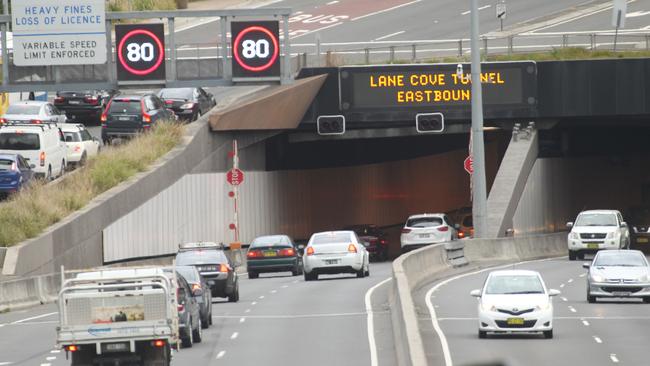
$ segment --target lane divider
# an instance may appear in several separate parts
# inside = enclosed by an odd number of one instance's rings
[[[594,339],[596,343],[602,344],[603,343],[602,339],[597,336],[593,336],[593,340]]]
[[[613,363],[619,363],[619,359],[617,358],[616,354],[610,354],[610,358]]]

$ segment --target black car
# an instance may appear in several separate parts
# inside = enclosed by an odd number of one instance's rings
[[[164,102],[166,106],[174,111],[180,120],[191,122],[197,120],[200,116],[205,114],[217,104],[212,94],[207,92],[203,88],[166,88],[159,91],[158,95]]]
[[[184,278],[188,283],[191,289],[192,294],[199,304],[201,321],[202,328],[207,329],[212,323],[212,299],[211,292],[204,277],[200,275],[196,267],[194,266],[177,266],[176,269]]]
[[[132,95],[126,94],[124,95],[116,95],[110,100],[104,112],[101,117],[102,125],[102,139],[105,144],[110,144],[113,138],[118,138],[131,137],[150,129],[155,123],[165,120],[175,120],[176,118],[173,111],[165,108],[164,104],[156,95],[152,94]]]
[[[187,348],[192,347],[194,343],[200,343],[202,340],[202,323],[200,313],[200,306],[197,300],[193,294],[190,285],[179,271],[176,271],[176,285],[179,322],[179,330],[182,346]],[[165,269],[165,272],[171,277],[173,273],[171,269]]]
[[[58,91],[54,100],[54,105],[65,114],[71,123],[90,123],[99,124],[101,116],[105,107],[112,96],[116,94],[116,90],[88,90],[84,91]]]
[[[227,297],[229,302],[235,302],[239,301],[239,286],[238,277],[234,266],[217,243],[189,243],[187,244],[182,244],[180,249],[176,256],[176,261],[177,265],[191,265],[196,266],[202,276],[206,279],[207,283],[211,290],[212,297]]]
[[[637,206],[630,209],[627,216],[628,218],[628,226],[630,229],[631,243],[631,247],[646,252],[650,251],[650,207],[646,206]]]
[[[372,224],[363,224],[361,225],[354,225],[344,228],[344,230],[349,230],[354,231],[364,244],[370,255],[370,258],[374,260],[381,260],[383,261],[388,260],[389,256],[388,249],[388,243],[387,234],[377,226]]]
[[[294,276],[303,274],[303,267],[302,256],[298,247],[288,235],[269,235],[255,238],[251,243],[247,255],[247,264],[248,278],[253,279],[258,278],[260,273],[279,272],[289,271]]]

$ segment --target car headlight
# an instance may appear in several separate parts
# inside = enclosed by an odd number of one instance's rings
[[[496,306],[494,305],[489,305],[481,303],[481,307],[483,311],[487,311],[496,312],[497,310]]]
[[[552,303],[548,302],[546,304],[540,305],[538,305],[534,308],[538,311],[547,310],[550,308],[551,304]]]
[[[604,277],[600,275],[594,274],[595,275],[591,275],[591,280],[594,282],[604,282]]]
[[[579,239],[579,237],[578,233],[574,232],[571,232],[569,235],[569,239],[575,240]]]
[[[636,226],[633,226],[632,228],[634,233],[638,233],[638,230]]]
[[[639,282],[648,282],[649,278],[647,274],[643,274],[645,275],[641,275],[638,279]]]
[[[609,232],[606,237],[606,239],[612,239],[619,235],[618,234],[617,232]]]

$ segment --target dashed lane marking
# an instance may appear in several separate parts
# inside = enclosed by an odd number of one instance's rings
[[[242,323],[243,323],[247,320],[246,319],[245,317],[241,317],[239,322]]]
[[[573,307],[572,306],[568,306],[568,308],[570,311],[575,313],[576,312],[578,311]]]
[[[423,0],[415,0],[410,2],[399,5],[386,9],[370,13],[360,16],[351,19],[351,21],[354,21],[362,19],[368,17],[391,11],[394,10],[417,3],[418,3]]]
[[[269,292],[273,294],[277,293],[277,290],[273,289],[275,290],[272,290]]]
[[[283,285],[282,288],[287,288],[290,286],[286,285]]]
[[[602,344],[603,343],[602,339],[596,336],[593,336],[593,340],[594,339],[596,343]]]
[[[374,41],[378,41],[382,40],[405,33],[405,31],[403,30],[401,31],[395,32],[387,35],[376,38]]]
[[[247,309],[246,308],[245,313],[249,313],[251,310],[252,309]]]
[[[46,361],[51,361],[56,360],[56,356],[49,356],[51,357],[46,357]]]
[[[562,301],[566,302],[569,300],[565,297],[561,297]]]
[[[580,277],[585,277],[586,275],[586,273],[583,273],[578,276]]]
[[[254,302],[251,303],[252,306],[253,304],[253,306],[257,304],[258,303],[254,301]]]
[[[238,332],[234,332],[231,336],[230,339],[233,340],[237,338],[239,334]]]
[[[573,281],[572,277],[571,279],[570,279],[566,282],[571,283],[573,282]]]
[[[249,319],[283,319],[306,318],[311,318],[334,317],[345,317],[366,316],[368,312],[356,312],[354,313],[334,313],[312,314],[292,314],[270,315],[247,315],[246,318]],[[213,318],[220,319],[233,319],[241,316],[227,315],[219,316],[213,315]],[[373,314],[388,314],[390,311],[373,311]],[[244,312],[248,312],[251,310],[248,309]]]
[[[583,318],[584,319],[581,319],[582,322],[584,326],[589,326],[590,324],[588,321]]]
[[[224,357],[223,356],[227,353],[225,352],[227,351],[223,350],[221,351],[217,354],[216,359],[220,359]]]
[[[327,5],[333,5],[339,3],[339,1],[337,0],[333,0],[335,1],[331,1],[327,3],[325,4]]]
[[[264,295],[260,295],[259,298],[259,299],[263,299],[266,297]]]
[[[619,361],[616,355],[617,354],[610,354],[610,358],[613,363],[619,363]]]
[[[560,283],[560,288],[564,288],[565,286],[565,285],[563,282],[561,285]]]

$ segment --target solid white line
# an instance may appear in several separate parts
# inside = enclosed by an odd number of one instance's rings
[[[566,282],[571,283],[573,282],[573,281],[572,277],[571,279],[570,279]]]
[[[383,36],[375,39],[374,41],[379,41],[388,38],[405,33],[405,31],[403,30],[401,31],[400,31]]]
[[[370,351],[371,366],[378,366],[377,346],[375,341],[374,330],[374,313],[372,307],[371,297],[375,289],[392,280],[393,279],[389,277],[370,288],[366,293],[364,299],[365,303],[365,307],[367,314],[367,328]]]
[[[32,320],[38,319],[58,314],[58,312],[54,312],[50,313],[44,314],[41,315],[23,319],[15,321],[9,324],[18,324]]]
[[[617,354],[610,354],[610,358],[613,363],[619,363],[619,361],[616,355]]]
[[[331,1],[326,4],[327,5],[331,5],[339,3],[339,1],[337,0],[333,0],[335,1]]]
[[[217,354],[216,359],[220,359],[225,355],[226,351],[224,350],[221,351]]]
[[[233,340],[237,338],[239,334],[238,332],[234,332],[231,336],[230,339]]]
[[[425,296],[425,301],[430,314],[433,327],[437,334],[440,341],[443,352],[445,363],[446,366],[452,366],[453,364],[451,358],[450,351],[446,337],[439,325],[434,307],[431,301],[431,297],[432,293],[442,286],[458,279],[489,271],[498,270],[496,269],[514,267],[514,266],[536,262],[541,262],[560,259],[565,257],[557,257],[555,258],[550,258],[538,260],[533,260],[510,264],[487,268],[455,276],[438,283],[428,290]]]
[[[599,337],[595,336],[593,336],[593,338],[596,342],[597,343],[601,344],[602,343],[603,343],[601,339]]]
[[[242,323],[243,323],[247,320],[246,319],[245,317],[241,317],[239,322]]]
[[[414,4],[419,2],[423,0],[415,0],[413,1],[396,6],[386,9],[367,14],[354,18],[351,19],[351,21],[355,21],[361,19],[372,16],[391,11],[400,8]]]

